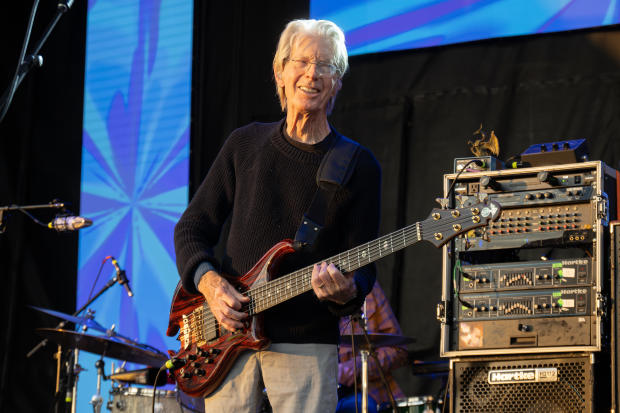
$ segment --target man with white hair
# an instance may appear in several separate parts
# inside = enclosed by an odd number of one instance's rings
[[[231,331],[244,328],[249,315],[241,309],[251,301],[228,281],[247,273],[268,249],[281,240],[293,238],[318,189],[317,172],[324,157],[337,142],[344,138],[329,125],[328,118],[348,67],[348,59],[342,30],[333,23],[325,20],[296,20],[289,23],[281,35],[273,63],[274,78],[285,118],[276,123],[253,123],[235,130],[226,141],[207,175],[175,228],[175,246],[179,271],[185,291],[203,294],[210,309],[220,325]],[[344,274],[334,265],[321,260],[376,238],[379,220],[381,171],[378,162],[369,150],[360,146],[352,160],[350,178],[335,193],[324,209],[324,226],[311,246],[292,254],[287,264],[297,268],[314,263],[311,281],[312,290],[264,312],[264,333],[271,343],[265,350],[243,352],[219,387],[204,399],[206,412],[257,412],[262,404],[262,391],[265,387],[274,412],[334,412],[337,404],[337,390],[339,318],[358,309],[375,282],[375,269],[372,264]],[[221,261],[214,258],[213,251],[225,221],[231,217],[225,255]]]

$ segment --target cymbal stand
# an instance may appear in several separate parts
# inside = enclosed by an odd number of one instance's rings
[[[365,349],[360,349],[360,355],[362,370],[361,368],[362,378],[362,413],[368,413],[368,359],[370,352]]]
[[[393,413],[397,413],[397,406],[390,387],[386,379],[378,359],[374,351],[374,348],[368,335],[365,312],[352,315],[352,320],[357,321],[360,325],[366,341],[366,346],[363,346],[360,350],[360,357],[362,365],[362,413],[368,413],[368,358],[371,357],[375,359],[381,380],[388,393]],[[364,309],[366,308],[366,304],[364,301]],[[351,331],[353,331],[353,326],[351,326]]]
[[[103,359],[96,360],[95,366],[97,370],[97,389],[96,394],[92,396],[90,403],[93,407],[93,413],[100,413],[102,402],[103,404],[103,399],[101,395],[101,383],[102,377],[105,378],[104,369],[104,363]]]
[[[70,352],[65,361],[65,374],[63,379],[58,381],[63,382],[57,388],[55,396],[55,412],[66,412],[68,408],[71,413],[76,413],[77,382],[79,374],[82,370],[78,363],[79,349],[75,349]],[[62,401],[66,402],[59,408],[59,404]]]
[[[71,413],[76,413],[77,401],[77,387],[79,375],[82,369],[78,363],[79,357],[79,349],[75,348],[74,351],[74,356],[73,363],[71,371],[72,386],[71,407]]]
[[[67,373],[69,376],[67,378],[67,395],[66,400],[71,399],[72,407],[71,412],[75,413],[75,404],[77,393],[77,377],[81,369],[78,363],[78,358],[79,350],[75,348],[74,361],[71,365],[71,369],[67,368]],[[116,276],[111,279],[90,299],[81,307],[72,314],[75,318],[81,313],[111,287],[119,281],[119,280]],[[47,345],[48,339],[46,338],[37,344],[26,356],[28,358],[35,354],[39,349]],[[68,323],[64,320],[57,324],[56,329],[61,329]],[[59,360],[57,363],[58,372],[57,370],[57,377],[60,377],[60,368],[61,364]],[[56,395],[58,396],[61,391],[60,386],[57,384]],[[68,388],[73,387],[72,398],[69,394]],[[59,345],[58,355],[62,355],[61,347]],[[57,383],[60,382],[58,379]]]

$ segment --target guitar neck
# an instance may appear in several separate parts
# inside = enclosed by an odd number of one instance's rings
[[[420,221],[400,230],[396,231],[324,260],[335,265],[344,273],[352,272],[379,259],[387,256],[422,240],[422,231]],[[311,265],[254,288],[247,291],[246,295],[252,299],[248,309],[250,315],[254,315],[308,291],[312,289],[311,280],[314,265]]]

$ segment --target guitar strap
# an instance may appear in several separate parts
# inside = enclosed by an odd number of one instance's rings
[[[337,133],[337,138],[323,158],[316,174],[317,190],[308,209],[303,215],[300,225],[296,233],[293,246],[296,250],[312,246],[324,225],[326,212],[337,191],[344,187],[350,178],[355,167],[360,145],[353,141]]]

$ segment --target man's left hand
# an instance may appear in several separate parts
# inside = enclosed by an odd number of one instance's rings
[[[320,265],[315,263],[312,274],[311,284],[316,295],[321,300],[328,300],[341,305],[346,303],[352,299],[357,295],[357,288],[354,279],[354,272],[343,274],[334,264],[323,262]]]

